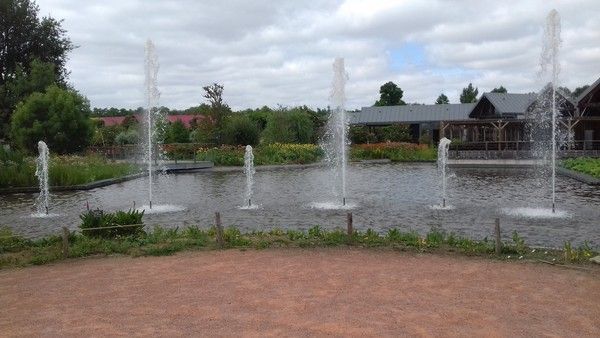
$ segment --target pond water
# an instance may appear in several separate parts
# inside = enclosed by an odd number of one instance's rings
[[[434,164],[351,164],[348,169],[348,203],[354,216],[354,227],[360,230],[371,228],[381,232],[393,227],[406,231],[415,230],[424,234],[433,227],[478,239],[492,238],[494,218],[500,217],[504,239],[509,240],[514,229],[529,245],[561,247],[566,240],[578,245],[587,240],[595,248],[600,247],[600,189],[562,176],[557,179],[557,209],[563,217],[549,218],[535,218],[525,212],[514,212],[523,208],[548,207],[551,202],[547,181],[531,170],[515,169],[451,169],[447,189],[449,210],[431,207],[440,204],[441,194],[437,169]],[[258,171],[254,176],[255,181],[253,203],[260,205],[255,209],[240,209],[244,205],[245,177],[242,171],[228,172],[211,171],[170,175],[158,178],[154,190],[154,204],[168,204],[184,207],[185,211],[144,215],[145,224],[179,228],[191,225],[208,227],[214,224],[214,211],[220,211],[225,226],[233,225],[245,231],[279,228],[307,229],[317,224],[326,228],[345,227],[347,210],[326,209],[328,202],[332,202],[333,190],[329,171],[322,167],[290,168]],[[57,233],[62,225],[77,230],[80,213],[85,211],[87,202],[91,207],[115,211],[145,204],[147,177],[88,191],[52,193],[51,212],[59,215],[51,218],[32,218],[34,194],[21,194],[0,196],[0,226],[6,226],[27,237],[37,237]]]

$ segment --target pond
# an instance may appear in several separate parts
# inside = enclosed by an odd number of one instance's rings
[[[355,229],[362,230],[369,228],[382,232],[394,227],[404,231],[415,230],[422,234],[434,227],[477,239],[492,238],[494,219],[499,216],[504,239],[510,241],[514,229],[530,245],[560,247],[568,240],[577,246],[587,241],[596,249],[600,244],[600,189],[563,176],[557,178],[557,208],[565,217],[547,218],[532,218],[512,213],[519,207],[548,207],[551,203],[547,180],[532,170],[516,169],[451,169],[447,190],[448,200],[451,210],[441,210],[432,206],[440,204],[440,184],[435,164],[355,164],[348,166],[348,202],[350,210],[329,209],[321,207],[332,200],[331,174],[325,167],[285,168],[259,171],[255,174],[254,201],[260,208],[247,210],[239,209],[244,203],[245,177],[241,170],[225,172],[213,171],[169,175],[158,178],[154,190],[154,204],[169,204],[185,207],[184,211],[159,214],[145,214],[145,224],[179,228],[191,225],[208,227],[214,224],[214,211],[220,211],[225,226],[233,225],[245,231],[279,228],[307,229],[317,224],[326,228],[345,227],[346,212],[353,211]],[[0,196],[0,226],[6,226],[27,237],[37,237],[57,233],[62,225],[76,230],[79,223],[79,214],[85,211],[87,202],[91,207],[114,211],[131,208],[135,200],[138,207],[146,203],[147,177],[88,191],[52,193],[51,212],[59,215],[52,218],[32,218],[34,194],[21,194]]]

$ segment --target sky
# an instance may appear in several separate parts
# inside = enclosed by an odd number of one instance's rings
[[[144,48],[147,38],[154,42],[159,61],[158,86],[161,93],[160,104],[173,109],[181,109],[205,103],[202,87],[216,82],[224,85],[224,101],[235,110],[250,108],[306,105],[312,108],[328,106],[333,76],[333,62],[336,57],[344,57],[348,79],[346,87],[347,110],[373,105],[379,96],[379,86],[391,80],[404,90],[404,102],[433,104],[440,93],[445,93],[453,104],[458,102],[461,89],[471,82],[481,93],[502,85],[514,93],[538,91],[548,79],[539,72],[545,19],[551,9],[557,9],[562,19],[559,84],[571,88],[593,83],[600,75],[600,0],[463,1],[355,0],[334,1],[258,0],[180,0],[176,1],[140,0],[37,0],[41,14],[64,20],[62,24],[73,43],[78,46],[69,56],[70,83],[89,99],[93,107],[133,108],[144,105]]]

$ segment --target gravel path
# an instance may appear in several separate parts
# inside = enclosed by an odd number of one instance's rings
[[[600,268],[589,272],[572,270],[532,263],[505,263],[487,259],[345,248],[341,249],[289,249],[189,252],[167,257],[117,257],[74,260],[44,266],[0,271],[0,336],[329,336],[544,336],[600,337]]]

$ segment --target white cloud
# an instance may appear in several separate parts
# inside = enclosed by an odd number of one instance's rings
[[[281,104],[290,106],[304,104],[314,107],[325,107],[328,103],[334,57],[343,56],[350,78],[347,89],[348,107],[352,109],[371,104],[377,99],[379,86],[388,81],[394,81],[403,89],[405,101],[431,103],[443,91],[456,103],[461,88],[472,82],[482,92],[503,84],[510,91],[526,92],[538,90],[544,80],[537,77],[543,25],[546,13],[556,7],[562,18],[561,82],[571,88],[595,81],[600,75],[600,4],[596,0],[561,1],[523,1],[507,3],[495,1],[325,1],[300,2],[291,0],[277,1],[144,1],[140,0],[91,2],[63,0],[38,0],[41,12],[63,20],[71,40],[80,47],[71,53],[68,65],[74,86],[90,99],[94,106],[136,107],[143,104],[143,48],[146,38],[152,38],[156,46],[160,64],[159,81],[161,104],[174,108],[185,108],[202,102],[202,86],[215,82],[225,84],[225,100],[235,109]],[[424,62],[394,68],[393,52],[406,43],[421,46],[424,52]]]

